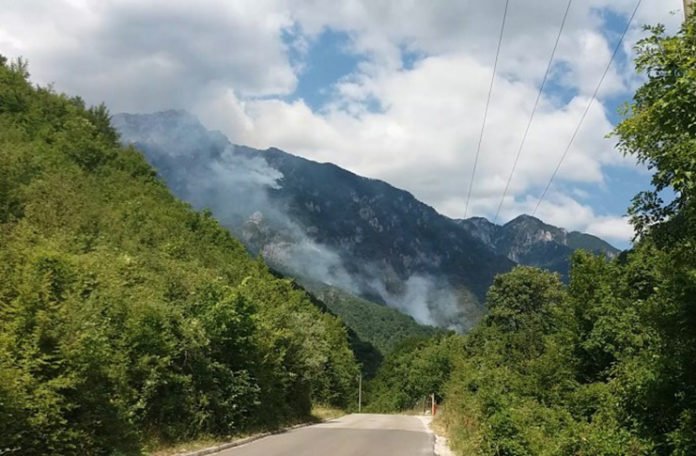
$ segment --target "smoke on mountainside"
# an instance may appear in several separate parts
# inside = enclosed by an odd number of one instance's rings
[[[113,122],[121,133],[123,142],[133,143],[143,151],[146,157],[164,179],[175,194],[198,209],[210,209],[217,219],[243,241],[252,252],[261,254],[270,265],[288,274],[311,279],[339,288],[358,296],[377,295],[384,303],[411,316],[420,323],[460,330],[470,326],[476,316],[464,315],[459,304],[460,296],[444,278],[415,274],[403,280],[383,266],[362,263],[358,271],[355,267],[349,272],[340,254],[333,249],[314,240],[300,224],[289,216],[287,208],[269,198],[269,191],[282,189],[283,174],[272,166],[260,155],[248,154],[249,149],[235,147],[221,135],[205,130],[195,119],[181,113],[165,114],[165,119],[146,116],[117,115]]]

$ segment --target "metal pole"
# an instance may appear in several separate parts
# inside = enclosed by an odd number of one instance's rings
[[[360,374],[359,377],[359,387],[358,406],[358,412],[361,413],[362,392],[362,374]]]
[[[688,20],[693,12],[694,4],[693,5],[693,0],[683,0],[684,8],[684,12],[685,20]]]

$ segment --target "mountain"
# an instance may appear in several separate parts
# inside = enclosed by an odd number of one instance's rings
[[[261,254],[273,268],[297,278],[318,281],[344,290],[356,296],[388,305],[412,316],[420,323],[462,329],[470,327],[483,313],[482,301],[487,288],[496,274],[510,270],[515,263],[495,253],[477,238],[469,234],[456,223],[415,199],[411,194],[381,181],[361,177],[332,164],[313,162],[272,148],[262,151],[232,144],[218,132],[209,132],[191,115],[178,110],[148,115],[117,115],[112,119],[124,142],[135,144],[158,171],[175,194],[198,208],[207,208],[255,253]]]
[[[480,216],[462,220],[455,221],[469,233],[484,242],[492,251],[505,256],[516,263],[544,268],[560,273],[563,277],[567,277],[569,270],[569,260],[573,251],[581,249],[612,258],[616,256],[620,251],[605,241],[595,236],[575,231],[569,232],[564,229],[547,224],[537,218],[527,215],[521,215],[503,225],[497,225]]]
[[[139,455],[161,445],[202,438],[221,440],[253,430],[268,430],[308,420],[313,403],[345,408],[353,405],[360,367],[351,349],[359,342],[341,323],[289,280],[274,274],[209,214],[192,210],[190,205],[175,198],[140,152],[122,147],[104,106],[86,108],[82,99],[59,94],[31,83],[22,59],[10,64],[0,55],[0,308],[0,454],[26,455]],[[359,343],[362,354],[370,350],[369,344]]]
[[[316,291],[318,283],[369,301],[385,304],[411,316],[419,323],[461,330],[471,327],[485,311],[482,304],[487,289],[497,274],[509,271],[518,263],[542,266],[563,273],[567,271],[568,257],[576,245],[599,245],[604,241],[552,227],[530,217],[522,217],[500,227],[482,219],[454,220],[442,215],[407,192],[382,181],[359,176],[330,163],[319,163],[292,155],[275,148],[259,150],[233,144],[222,133],[208,130],[193,116],[183,111],[168,111],[152,114],[120,114],[112,117],[124,143],[132,143],[142,151],[176,195],[201,209],[207,208],[254,253],[262,256],[275,269],[296,279],[301,284]],[[543,242],[546,237],[554,242]]]
[[[315,293],[322,301],[330,303],[329,309],[339,315],[346,325],[351,328],[356,328],[356,333],[360,340],[368,342],[382,353],[390,353],[403,341],[410,338],[427,338],[444,331],[428,326],[418,325],[412,318],[386,306],[380,306],[356,297],[336,288],[324,287]],[[376,314],[377,318],[366,318],[365,315]]]

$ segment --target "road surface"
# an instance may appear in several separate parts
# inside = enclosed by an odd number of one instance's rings
[[[393,455],[406,456],[433,456],[433,437],[419,417],[392,415],[354,414],[320,424],[302,428],[275,435],[241,446],[217,454],[221,456],[387,456]]]

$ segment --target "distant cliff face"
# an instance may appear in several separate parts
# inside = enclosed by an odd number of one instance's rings
[[[272,148],[262,151],[234,145],[218,132],[208,131],[191,115],[179,110],[147,115],[116,115],[113,120],[124,141],[139,147],[176,195],[198,208],[207,208],[254,252],[262,255],[271,266],[307,282],[329,284],[364,298],[389,305],[411,315],[419,322],[460,329],[467,329],[482,315],[485,292],[496,274],[510,270],[517,263],[538,265],[562,272],[567,270],[568,257],[575,244],[590,241],[546,224],[530,217],[521,217],[501,227],[482,219],[453,220],[441,215],[406,192],[381,181],[364,178],[329,163],[317,163]]]
[[[473,218],[457,221],[468,233],[478,238],[494,251],[517,263],[545,268],[560,273],[565,277],[569,270],[569,260],[572,252],[578,249],[583,249],[612,258],[619,254],[619,250],[596,236],[578,232],[568,232],[564,229],[549,225],[534,217],[527,215],[522,215],[501,226],[493,224],[484,218]]]

